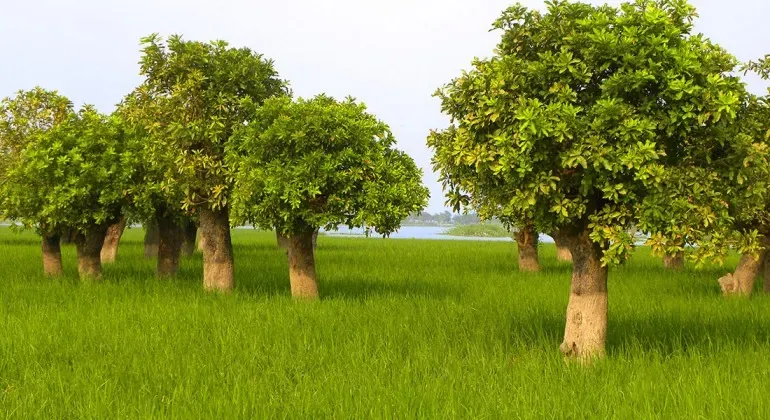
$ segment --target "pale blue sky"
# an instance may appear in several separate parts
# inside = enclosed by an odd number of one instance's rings
[[[235,46],[247,46],[274,59],[282,77],[289,79],[296,96],[309,96],[324,92],[341,98],[349,94],[365,102],[373,113],[392,126],[400,148],[408,152],[425,171],[424,181],[431,189],[430,212],[443,210],[444,196],[430,167],[430,153],[424,142],[430,129],[443,127],[447,121],[431,93],[467,67],[474,56],[489,56],[499,36],[487,30],[502,10],[515,2],[506,0],[290,0],[279,1],[245,0],[4,0],[0,17],[0,98],[37,85],[62,92],[77,104],[93,103],[106,113],[138,83],[138,38],[156,31],[164,35],[178,33],[195,40],[225,39]],[[701,15],[696,28],[745,61],[770,53],[770,26],[765,22],[770,14],[770,0],[691,0]],[[526,6],[543,8],[542,0],[523,0]],[[765,85],[752,78],[751,89],[761,92]]]

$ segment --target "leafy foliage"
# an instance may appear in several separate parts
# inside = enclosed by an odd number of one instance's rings
[[[77,113],[71,112],[44,130],[37,130],[24,137],[24,145],[5,169],[4,181],[0,190],[0,207],[6,217],[22,222],[26,227],[35,227],[41,232],[53,232],[64,227],[85,231],[89,226],[113,222],[119,217],[124,195],[125,180],[129,178],[132,168],[122,160],[123,135],[120,118],[100,115],[93,107],[85,106]]]
[[[182,191],[182,208],[189,209],[202,204],[216,210],[228,204],[230,170],[224,164],[225,146],[237,128],[248,121],[250,105],[261,104],[267,97],[287,94],[286,83],[279,79],[271,61],[247,48],[230,48],[224,40],[207,43],[182,40],[180,36],[171,36],[164,44],[156,34],[143,39],[143,56],[141,62],[141,73],[146,79],[124,102],[123,109],[130,124],[142,128],[136,131],[141,140],[146,142],[140,154],[151,170],[160,172],[146,175],[150,190],[139,194],[152,195],[159,191],[166,193],[178,188]]]
[[[44,134],[58,124],[65,120],[73,110],[70,100],[54,91],[48,91],[37,87],[29,91],[21,91],[13,98],[4,98],[0,103],[0,180],[5,172],[7,166],[11,165],[14,159],[18,159],[20,151],[36,138]]]
[[[667,229],[676,234],[682,226],[710,225],[705,221],[730,215],[723,209],[713,209],[714,202],[724,201],[729,191],[707,197],[703,203],[676,201],[676,206],[662,205],[671,201],[659,194],[670,194],[676,182],[675,197],[699,194],[710,187],[710,180],[725,180],[738,175],[712,177],[709,168],[716,159],[726,171],[738,166],[754,147],[748,139],[737,141],[729,134],[745,102],[745,90],[740,80],[729,74],[738,63],[732,56],[700,35],[691,34],[695,10],[684,0],[639,0],[616,8],[561,1],[547,1],[548,13],[529,10],[520,5],[509,8],[493,26],[503,34],[494,58],[473,61],[473,68],[437,92],[444,111],[452,117],[451,127],[431,133],[427,144],[435,150],[434,168],[439,171],[451,205],[475,209],[484,217],[496,216],[508,221],[532,220],[540,232],[563,229],[574,231],[590,230],[591,239],[603,247],[605,264],[623,260],[634,244],[628,229],[642,222],[650,232]],[[675,210],[674,218],[644,218],[643,214],[660,214]],[[699,230],[684,234],[701,236]]]
[[[388,127],[366,111],[365,106],[350,99],[339,102],[330,97],[321,95],[311,99],[294,101],[286,97],[268,99],[261,108],[254,109],[255,115],[251,124],[239,131],[234,141],[229,144],[228,166],[234,168],[234,211],[236,219],[247,220],[265,228],[275,228],[284,233],[293,233],[321,227],[333,229],[342,224],[352,227],[366,226],[381,234],[393,232],[410,212],[420,210],[427,204],[428,190],[421,185],[421,172],[406,154],[393,148],[395,141]]]

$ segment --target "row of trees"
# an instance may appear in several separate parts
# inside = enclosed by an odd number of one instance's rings
[[[452,124],[429,135],[428,144],[434,151],[433,167],[439,172],[451,206],[477,211],[482,218],[496,217],[519,232],[520,249],[543,231],[551,235],[572,253],[573,271],[562,351],[573,358],[588,359],[604,355],[607,319],[607,267],[625,260],[634,246],[636,229],[651,236],[648,243],[657,252],[679,259],[685,252],[694,262],[720,261],[731,248],[744,254],[736,272],[720,280],[725,293],[750,294],[770,236],[768,189],[770,183],[768,99],[751,95],[735,71],[742,67],[767,76],[767,60],[742,66],[735,57],[702,35],[693,33],[694,8],[684,0],[637,0],[615,7],[551,0],[543,13],[517,5],[506,10],[493,26],[502,36],[493,58],[474,60],[472,68],[436,92]]]
[[[461,214],[453,213],[447,211],[440,213],[432,214],[428,212],[415,212],[409,215],[403,222],[403,224],[436,226],[439,225],[469,225],[481,223],[481,220],[476,213]]]
[[[46,275],[59,275],[62,271],[60,244],[63,236],[76,242],[79,274],[83,279],[99,279],[102,261],[113,261],[126,222],[141,222],[158,236],[158,258],[157,275],[164,278],[177,273],[181,252],[191,253],[198,226],[203,254],[203,285],[207,290],[228,291],[234,287],[234,260],[230,234],[230,224],[250,223],[286,236],[292,294],[298,297],[317,298],[313,235],[320,227],[363,226],[385,236],[396,229],[403,218],[427,205],[428,191],[421,183],[421,172],[410,157],[394,148],[396,142],[388,126],[367,112],[365,106],[350,98],[340,101],[324,95],[296,101],[270,61],[246,48],[231,48],[225,42],[197,43],[172,36],[165,43],[155,34],[142,40],[141,74],[145,81],[123,99],[113,114],[105,116],[89,105],[76,110],[68,99],[54,91],[37,88],[0,101],[0,216],[36,230],[42,237],[43,268]]]

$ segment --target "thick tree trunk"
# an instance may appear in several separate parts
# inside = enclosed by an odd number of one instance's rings
[[[751,295],[754,287],[755,281],[760,272],[762,264],[768,251],[762,250],[757,257],[747,254],[742,256],[734,273],[730,273],[718,280],[724,295],[729,296],[745,296],[747,297]]]
[[[319,295],[318,291],[314,257],[313,243],[312,239],[313,235],[313,230],[307,230],[301,233],[293,233],[288,239],[288,250],[289,272],[292,296],[297,299],[310,300],[317,300]]]
[[[664,255],[663,259],[664,267],[676,271],[680,271],[684,270],[684,253],[680,251],[674,254],[668,254]]]
[[[175,219],[159,211],[156,218],[158,227],[159,239],[157,269],[157,276],[163,278],[173,277],[177,275],[179,268],[182,244],[184,239],[184,230]]]
[[[314,251],[316,250],[317,246],[317,241],[319,233],[319,229],[315,229],[313,232],[312,237],[312,246]]]
[[[573,269],[570,294],[567,310],[564,340],[560,347],[562,353],[571,358],[585,361],[604,356],[606,339],[608,299],[607,292],[607,268],[601,265],[602,250],[599,245],[592,242],[589,236],[589,232],[585,230],[576,234],[561,232],[557,235],[569,248],[573,258]]]
[[[550,235],[554,240],[554,242],[557,249],[557,261],[568,262],[572,261],[572,256],[570,251],[568,247],[564,245],[561,241],[556,239],[557,235],[553,233]]]
[[[102,274],[101,253],[108,227],[108,224],[98,225],[89,227],[87,231],[83,233],[78,233],[76,237],[76,245],[78,261],[78,270],[81,279],[88,280],[93,280],[100,279]]]
[[[184,231],[184,236],[181,250],[181,254],[186,257],[192,256],[194,252],[196,239],[198,228],[196,224],[191,221],[185,222]]]
[[[120,240],[125,230],[127,222],[125,217],[121,217],[118,222],[110,225],[107,231],[101,253],[101,260],[102,264],[115,262],[118,252]]]
[[[155,258],[158,256],[159,244],[159,232],[158,221],[154,218],[145,223],[144,252],[145,258]]]
[[[528,272],[536,272],[540,270],[537,250],[538,244],[538,234],[532,226],[525,226],[515,233],[515,239],[517,243],[518,253],[518,261],[519,271]]]
[[[44,234],[42,238],[42,255],[44,275],[52,277],[61,276],[63,272],[60,244],[61,239],[59,234]]]
[[[203,245],[204,281],[205,290],[228,292],[234,288],[234,263],[230,230],[228,209],[214,210],[206,208],[201,208],[200,215],[200,241]]]

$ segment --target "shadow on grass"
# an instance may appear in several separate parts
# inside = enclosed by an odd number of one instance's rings
[[[770,341],[770,330],[763,328],[763,323],[756,319],[752,322],[746,322],[746,317],[701,319],[697,317],[683,318],[674,314],[662,313],[651,318],[610,318],[608,322],[607,352],[610,357],[617,357],[626,354],[655,353],[666,357],[693,351],[703,354],[718,354],[725,347],[748,348],[754,346],[766,347]],[[510,345],[516,344],[540,348],[541,344],[548,341],[556,352],[562,340],[565,326],[565,317],[554,314],[519,317],[511,320],[508,339]]]

